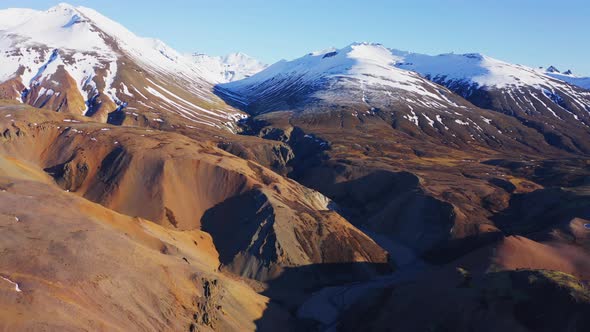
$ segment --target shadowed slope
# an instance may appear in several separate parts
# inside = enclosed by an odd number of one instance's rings
[[[52,184],[52,179],[34,166],[0,154],[0,242],[3,252],[0,256],[0,328],[8,330],[67,330],[126,331],[133,330],[156,331],[168,330],[189,331],[192,324],[203,331],[220,330],[234,331],[255,330],[254,320],[259,319],[269,300],[257,294],[243,283],[215,272],[218,265],[217,253],[209,235],[199,231],[182,232],[164,228],[144,219],[124,216],[59,189]],[[277,319],[275,326],[280,326],[287,316],[276,308],[269,308]]]

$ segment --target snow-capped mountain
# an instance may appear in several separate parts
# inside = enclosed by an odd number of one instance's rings
[[[509,111],[517,105],[522,112],[529,114],[537,113],[558,118],[569,117],[585,119],[590,124],[588,109],[590,109],[590,93],[573,86],[561,79],[564,75],[559,75],[554,71],[546,71],[508,63],[480,54],[444,54],[436,56],[396,51],[391,52],[399,56],[400,60],[396,63],[397,67],[414,71],[435,82],[446,86],[478,105],[483,107]],[[489,92],[500,91],[503,97],[497,99],[499,105],[490,105],[495,101],[488,99],[484,101],[481,95],[484,91]]]
[[[568,74],[561,74],[557,68],[551,66],[546,69],[536,69],[525,66],[508,63],[479,53],[463,54],[443,54],[435,56],[392,50],[392,53],[398,56],[397,67],[414,71],[434,81],[448,85],[463,82],[473,84],[478,87],[494,88],[536,86],[540,86],[563,88],[563,77],[576,77]]]
[[[413,72],[397,68],[394,65],[399,59],[386,48],[379,44],[355,43],[341,49],[329,49],[312,53],[292,61],[280,61],[250,78],[221,85],[220,88],[246,99],[237,100],[252,106],[264,101],[278,103],[292,104],[304,98],[310,97],[329,100],[335,98],[348,99],[352,102],[359,102],[377,107],[376,101],[369,100],[379,95],[374,92],[383,92],[389,97],[389,101],[395,101],[409,105],[427,106],[434,108],[441,108],[454,104],[437,86]],[[259,109],[263,112],[271,110]]]
[[[496,112],[479,109],[446,88],[430,81],[415,72],[399,68],[394,65],[403,59],[382,45],[367,43],[355,43],[341,49],[330,49],[311,53],[291,61],[280,61],[248,79],[219,85],[220,94],[253,115],[264,115],[274,112],[287,111],[319,124],[325,120],[331,123],[326,125],[354,126],[369,122],[377,122],[415,137],[421,137],[425,140],[458,146],[473,144],[498,147],[512,145],[516,142],[522,142],[528,129],[514,129],[522,125],[510,117]]]
[[[192,61],[196,64],[197,68],[207,68],[211,75],[217,75],[212,78],[215,83],[226,83],[247,78],[265,69],[267,66],[256,59],[242,53],[232,53],[225,56],[211,56],[201,53],[195,53],[191,55]]]
[[[556,67],[550,66],[546,71],[547,75],[560,80],[568,83],[585,89],[590,90],[590,77],[582,77],[575,75],[570,69],[564,72],[560,72]],[[554,70],[549,70],[552,68]]]
[[[86,115],[116,123],[142,123],[188,121],[218,127],[232,126],[234,121],[241,116],[240,112],[230,107],[212,93],[213,86],[217,81],[217,73],[197,65],[159,40],[138,37],[121,25],[89,8],[60,4],[46,11],[37,11],[26,9],[10,9],[0,11],[0,97],[19,100],[34,106]]]
[[[588,137],[590,100],[588,92],[549,76],[542,71],[500,61],[478,54],[430,56],[392,50],[379,44],[355,43],[341,49],[330,49],[312,53],[291,61],[281,61],[249,78],[219,86],[220,94],[253,115],[277,111],[310,111],[321,112],[346,109],[358,119],[377,115],[415,135],[424,134],[461,144],[472,141],[490,145],[527,140],[524,133],[531,127],[551,145],[570,151],[590,151],[590,145],[583,139]]]
[[[568,83],[552,68],[551,72],[541,69],[535,69],[521,65],[512,64],[479,54],[445,54],[434,56],[391,50],[399,58],[396,67],[414,71],[436,83],[443,85],[480,107],[497,111],[515,117],[525,125],[541,132],[551,144],[569,151],[590,151],[590,146],[587,142],[590,134],[590,91]]]
[[[496,87],[538,85],[555,83],[551,78],[546,76],[543,72],[530,68],[524,66],[507,63],[478,53],[464,54],[443,54],[435,56],[392,50],[398,57],[397,67],[414,71],[435,81],[448,84],[452,82],[465,82],[475,84],[479,87]]]

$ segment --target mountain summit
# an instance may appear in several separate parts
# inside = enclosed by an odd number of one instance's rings
[[[198,68],[206,68],[211,74],[210,78],[213,82],[220,83],[226,83],[241,80],[249,77],[265,69],[267,66],[259,61],[243,53],[237,52],[239,53],[232,53],[225,56],[219,56],[215,57],[200,53],[195,53],[191,55],[192,60]]]
[[[423,105],[428,102],[434,108],[452,104],[439,88],[416,73],[398,68],[394,64],[401,59],[381,44],[363,43],[354,43],[341,49],[330,49],[311,53],[291,61],[281,61],[250,77],[243,80],[220,85],[221,89],[231,92],[234,96],[238,95],[245,99],[237,99],[237,101],[249,105],[251,112],[263,112],[282,107],[286,104],[304,103],[310,98],[324,100],[337,99],[351,103],[359,102],[377,108],[377,99],[371,104],[370,100],[373,96],[382,101],[385,95],[390,102]]]
[[[215,70],[197,64],[174,50],[161,41],[137,36],[118,23],[89,8],[60,4],[46,11],[37,11],[25,9],[11,9],[0,11],[0,50],[4,55],[0,61],[0,78],[2,98],[21,100],[33,106],[84,115],[113,123],[139,124],[152,122],[156,119],[171,123],[187,120],[201,124],[231,129],[234,121],[240,117],[240,112],[226,105],[212,93],[213,85],[217,83],[219,74]]]

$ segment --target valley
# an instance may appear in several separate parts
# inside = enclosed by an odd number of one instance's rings
[[[327,49],[268,66],[241,53],[215,57],[199,53],[183,55],[159,40],[139,37],[93,9],[62,4],[48,10],[0,9],[0,331],[330,331],[585,331],[590,326],[590,92],[583,78],[568,73],[507,63],[479,54],[425,55],[391,49],[376,43],[354,43],[339,49]]]

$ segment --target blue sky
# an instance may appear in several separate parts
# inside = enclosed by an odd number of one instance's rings
[[[139,35],[159,38],[178,50],[184,52],[197,51],[214,55],[241,51],[269,63],[282,59],[293,59],[314,50],[345,46],[355,41],[380,42],[388,47],[430,54],[480,52],[506,61],[534,66],[546,66],[552,64],[563,70],[570,68],[579,74],[590,75],[590,1],[586,0],[467,0],[364,0],[360,1],[332,0],[173,0],[70,0],[70,4],[91,7],[121,23]],[[46,9],[62,1],[44,0],[0,0],[0,8],[19,7]]]

